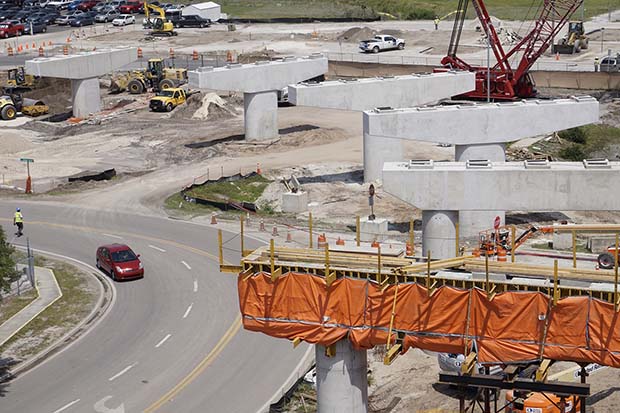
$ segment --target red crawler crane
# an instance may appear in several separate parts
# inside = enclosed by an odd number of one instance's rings
[[[513,100],[517,98],[528,98],[536,96],[536,91],[534,83],[528,71],[535,62],[547,49],[575,11],[581,6],[583,0],[543,0],[534,28],[528,33],[511,49],[506,53],[503,48],[491,19],[482,0],[470,0],[481,23],[482,29],[490,41],[490,45],[496,62],[490,61],[490,68],[473,66],[458,57],[457,51],[469,0],[459,0],[458,12],[455,19],[447,56],[442,59],[441,64],[447,68],[476,72],[476,89],[462,96],[477,99],[485,99],[489,95],[492,100]],[[519,53],[521,57],[514,70],[508,59],[516,58]],[[490,77],[490,95],[487,91],[487,77]],[[442,68],[437,71],[446,70]]]

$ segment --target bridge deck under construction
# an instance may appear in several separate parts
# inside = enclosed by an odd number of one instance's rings
[[[542,359],[563,360],[620,367],[620,329],[618,315],[618,271],[599,271],[560,267],[501,262],[470,256],[421,263],[388,250],[388,254],[307,249],[277,248],[273,244],[246,252],[238,266],[220,264],[223,271],[238,273],[238,289],[244,328],[280,338],[330,345],[346,337],[358,348],[371,348],[378,345],[388,345],[387,362],[412,347],[448,353],[469,353],[472,342],[476,341],[479,363],[516,363]]]

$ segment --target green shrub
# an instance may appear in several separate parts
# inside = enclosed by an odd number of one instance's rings
[[[579,144],[585,144],[587,139],[586,133],[583,128],[577,127],[578,128],[573,128],[561,131],[559,133],[560,138]]]
[[[573,144],[563,149],[559,152],[559,156],[564,159],[570,161],[581,161],[586,158],[586,156],[580,144]]]

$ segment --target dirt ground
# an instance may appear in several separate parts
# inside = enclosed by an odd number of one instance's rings
[[[190,97],[189,104],[164,114],[150,112],[147,107],[150,96],[108,95],[105,78],[102,82],[103,112],[81,123],[34,121],[23,124],[0,124],[0,169],[2,184],[23,186],[26,168],[18,160],[19,156],[35,158],[32,170],[35,191],[41,199],[63,200],[78,205],[161,214],[162,199],[196,179],[256,170],[257,164],[273,179],[295,175],[309,195],[314,218],[324,224],[349,225],[355,215],[368,215],[367,186],[362,183],[362,125],[360,113],[297,107],[279,108],[280,139],[260,145],[243,141],[243,101],[240,95],[197,94]],[[211,52],[225,55],[228,49],[249,59],[324,51],[357,53],[357,42],[380,32],[404,38],[408,45],[404,52],[395,51],[394,55],[443,56],[449,41],[452,22],[443,21],[438,31],[428,22],[402,22],[247,25],[237,25],[237,32],[227,32],[225,25],[215,25],[208,30],[180,29],[180,35],[170,39],[146,39],[142,31],[132,28],[122,32],[89,35],[77,44],[84,49],[119,45],[141,46],[147,54],[166,55],[172,46],[178,53]],[[439,372],[435,356],[414,350],[396,359],[392,366],[383,366],[380,357],[369,357],[373,380],[370,390],[371,407],[376,411],[409,412],[435,411],[452,412],[458,410],[458,401],[451,397],[451,390],[436,384]],[[616,391],[620,373],[613,368],[594,374],[591,380],[596,412],[616,412],[620,397]],[[420,212],[384,193],[379,186],[375,214],[405,226],[411,218],[420,219]],[[452,160],[454,148],[419,142],[407,142],[402,158]],[[59,81],[50,83],[33,95],[50,103],[55,113],[66,112],[70,101],[70,85]],[[67,185],[66,178],[84,170],[100,171],[114,167],[121,176],[108,183]],[[487,53],[474,21],[466,22],[460,52],[471,57],[484,57]],[[610,98],[601,103],[601,122],[620,127],[620,103]],[[505,44],[514,43],[519,28],[527,28],[532,22],[497,22],[501,29],[500,37]],[[617,222],[619,215],[611,213],[574,213],[570,215],[578,222],[606,221]],[[605,29],[605,45],[620,50],[620,24]],[[262,198],[278,207],[283,186],[277,182],[270,185]],[[590,61],[599,51],[592,49],[572,58],[576,61]],[[601,40],[595,32],[590,41],[595,43]],[[560,96],[567,91],[549,91]]]

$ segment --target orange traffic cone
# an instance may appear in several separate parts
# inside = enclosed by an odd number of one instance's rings
[[[556,52],[555,60],[558,61],[560,60],[560,57],[559,52]]]
[[[292,236],[289,230],[287,233],[287,235],[286,242],[288,243],[292,242]]]
[[[345,241],[339,237],[338,238],[336,242],[336,245],[343,246],[345,245]]]
[[[211,224],[217,224],[216,215],[214,212],[211,217]]]
[[[261,219],[260,222],[259,231],[264,232],[266,231],[265,226],[263,219]]]
[[[376,240],[372,242],[371,247],[374,248],[379,248],[380,244]]]
[[[325,234],[321,234],[318,236],[317,243],[317,248],[322,249],[323,249],[326,247],[327,243]]]
[[[274,237],[279,236],[277,228],[278,227],[274,225],[272,232],[272,236]]]
[[[408,241],[406,244],[406,255],[409,256],[413,256],[413,247]]]
[[[256,173],[260,175],[262,174],[261,168],[260,167],[260,163],[257,163]]]

